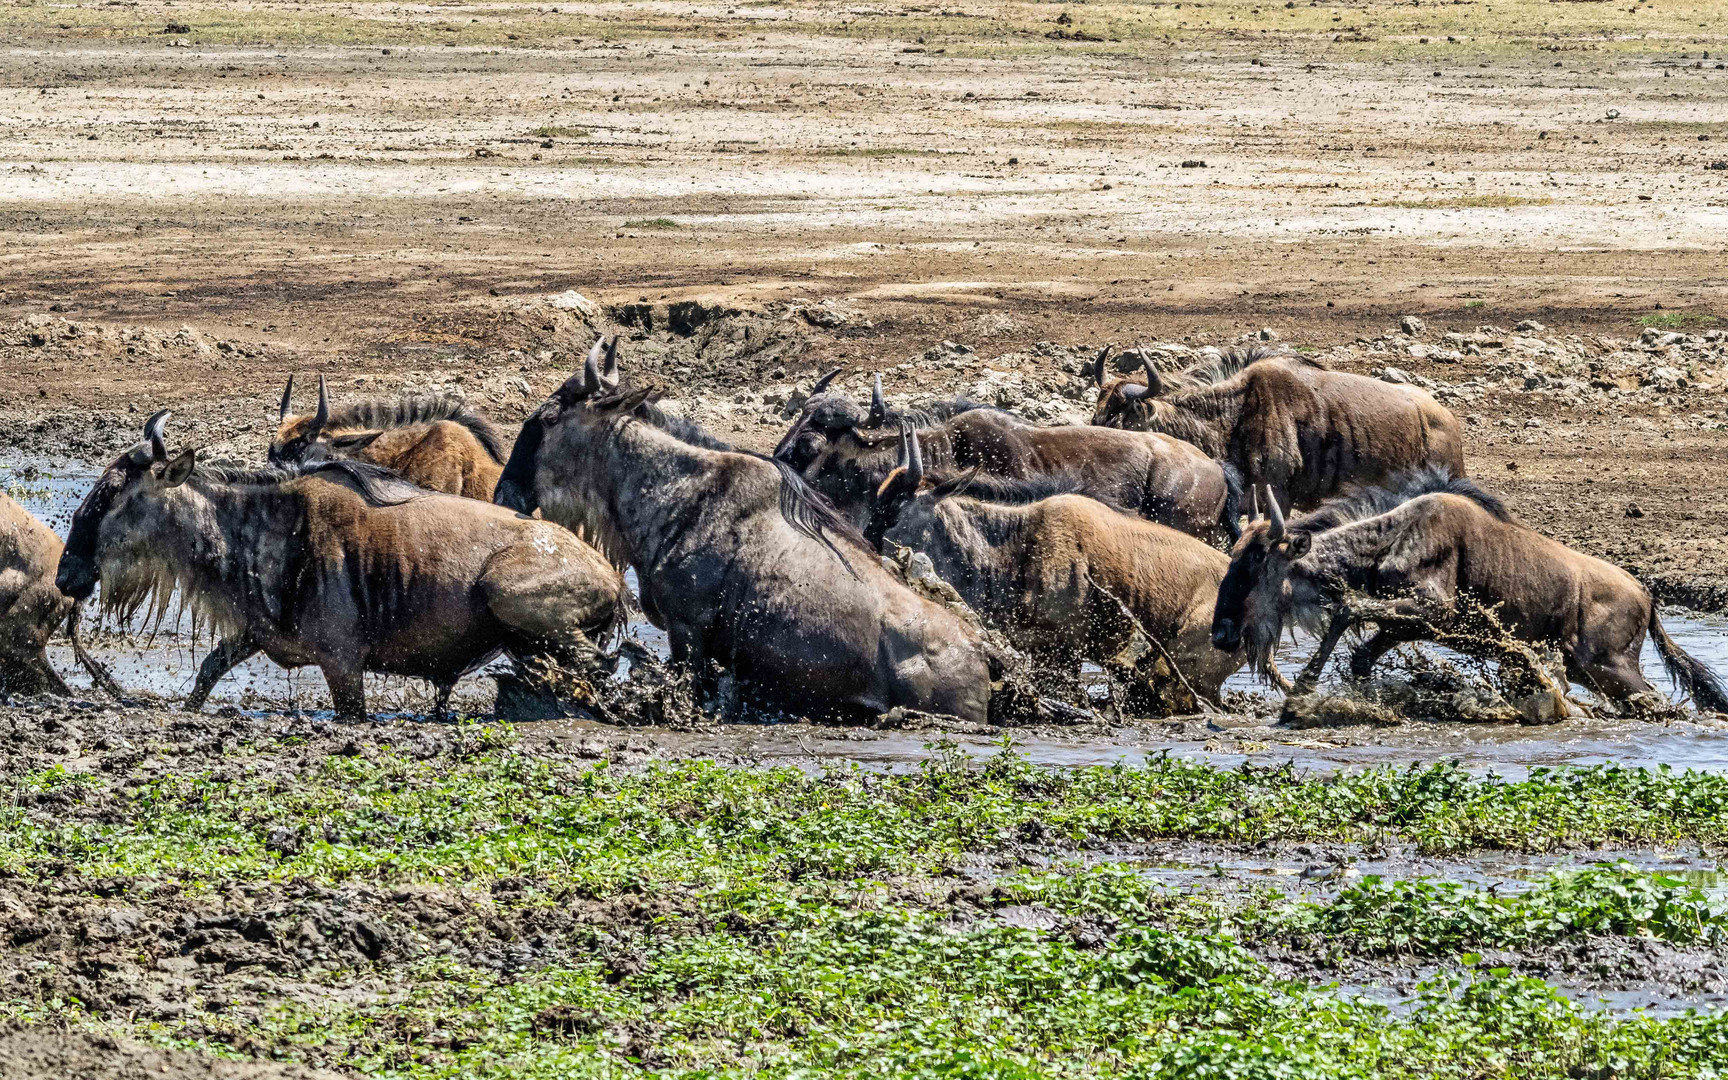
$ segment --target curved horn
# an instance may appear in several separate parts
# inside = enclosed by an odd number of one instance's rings
[[[614,335],[604,351],[604,362],[600,377],[602,384],[609,390],[615,390],[619,384],[620,378],[618,360],[618,348],[621,335]]]
[[[583,370],[583,397],[591,396],[599,391],[602,385],[599,363],[603,351],[604,337],[592,347],[585,360]]]
[[[912,432],[910,421],[902,420],[900,426],[897,465],[902,468],[908,467],[910,462],[910,440]]]
[[[911,486],[914,492],[921,483],[924,476],[924,465],[920,443],[916,431],[909,431],[909,452],[908,475]]]
[[[291,373],[288,377],[281,399],[279,409],[279,423],[286,421],[291,404],[295,376]]]
[[[1159,396],[1163,393],[1164,387],[1160,377],[1146,352],[1142,351],[1141,355],[1142,363],[1147,379],[1147,393],[1154,397]]]
[[[1112,346],[1107,343],[1097,355],[1093,367],[1094,382],[1097,387],[1102,388],[1104,382],[1105,364],[1110,354]]]
[[[144,424],[144,439],[150,444],[153,460],[157,462],[165,462],[168,456],[165,439],[164,426],[166,421],[171,414],[170,410],[165,409],[155,412]]]
[[[325,375],[319,374],[318,406],[310,427],[313,432],[321,431],[329,422],[330,412]]]
[[[1271,523],[1267,533],[1268,540],[1277,541],[1283,538],[1286,532],[1285,520],[1277,499],[1268,483],[1267,492],[1269,517]]]
[[[887,422],[888,416],[887,408],[882,389],[881,374],[874,375],[870,411],[865,426],[872,428],[882,427]]]
[[[837,376],[841,374],[844,368],[838,367],[823,375],[816,381],[809,393],[811,397],[824,392]]]
[[[1250,489],[1251,495],[1251,515],[1249,519],[1251,523],[1259,520],[1261,515],[1259,503],[1259,489],[1258,485],[1251,485]]]

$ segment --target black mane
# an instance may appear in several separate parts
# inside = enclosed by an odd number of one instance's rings
[[[394,429],[449,420],[468,428],[495,462],[504,463],[509,452],[501,434],[484,415],[470,408],[462,398],[444,394],[414,394],[392,401],[365,401],[333,409],[327,426],[331,428],[371,428]]]
[[[832,536],[871,554],[876,554],[857,527],[840,514],[824,496],[813,488],[787,463],[755,451],[741,450],[709,434],[693,420],[672,415],[652,402],[646,400],[633,412],[633,416],[687,444],[709,450],[742,454],[772,464],[780,475],[779,509],[783,519],[797,531],[821,542],[833,550]]]
[[[1360,487],[1328,501],[1315,510],[1295,520],[1291,527],[1309,533],[1319,533],[1384,514],[1413,499],[1430,494],[1447,493],[1469,498],[1498,520],[1514,524],[1515,518],[1500,498],[1484,490],[1471,479],[1453,476],[1441,467],[1431,466],[1399,473],[1380,485]]]
[[[904,423],[908,423],[917,431],[937,426],[964,413],[982,410],[998,412],[1007,411],[963,397],[956,397],[917,408],[890,406],[887,410],[887,419],[881,428],[896,430]]]
[[[432,494],[412,483],[394,471],[374,464],[348,459],[334,459],[321,462],[284,466],[246,466],[224,461],[197,464],[192,478],[241,487],[275,487],[302,477],[319,475],[352,488],[371,507],[385,507],[399,505]]]
[[[1015,505],[1028,504],[1058,495],[1079,493],[1083,485],[1079,477],[1071,472],[1059,472],[1024,478],[1012,478],[984,474],[975,469],[963,472],[934,475],[930,494],[939,499],[955,494],[985,502]]]

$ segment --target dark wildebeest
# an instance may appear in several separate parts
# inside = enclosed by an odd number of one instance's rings
[[[337,458],[358,460],[390,469],[421,488],[490,502],[505,456],[504,439],[490,422],[459,399],[442,395],[411,395],[396,401],[365,402],[331,410],[323,375],[319,377],[317,412],[310,415],[289,415],[294,379],[290,376],[281,400],[278,432],[267,453],[270,464],[281,466],[315,463]]]
[[[927,554],[935,570],[976,611],[1009,634],[1016,645],[1053,666],[1076,670],[1084,658],[1099,663],[1129,686],[1131,703],[1187,711],[1197,707],[1194,697],[1216,704],[1223,681],[1244,664],[1244,657],[1213,648],[1210,638],[1213,605],[1229,561],[1226,556],[1186,533],[1118,511],[1082,494],[1060,493],[1062,477],[1011,482],[979,476],[976,471],[940,480],[927,490],[919,436],[908,426],[902,436],[901,463],[882,484],[865,536],[880,547],[889,542]],[[1166,661],[1165,686],[1153,687],[1154,658],[1132,656],[1137,627]]]
[[[898,452],[898,422],[910,422],[919,431],[928,469],[938,473],[977,467],[986,475],[1018,480],[1057,474],[1072,476],[1077,491],[1204,539],[1237,534],[1241,487],[1232,469],[1188,443],[1164,435],[1084,426],[1039,427],[1001,410],[958,400],[919,412],[888,409],[877,377],[868,414],[842,395],[824,392],[835,373],[824,376],[774,453],[860,525],[867,519],[876,491],[895,465]]]
[[[1495,612],[1508,631],[1523,641],[1554,644],[1563,655],[1570,679],[1615,700],[1652,689],[1641,671],[1640,652],[1647,631],[1652,634],[1666,668],[1703,709],[1728,712],[1728,696],[1713,672],[1679,648],[1662,627],[1653,598],[1633,576],[1604,561],[1574,551],[1517,523],[1500,501],[1468,481],[1431,468],[1402,475],[1389,484],[1332,501],[1287,525],[1276,501],[1269,501],[1271,519],[1251,524],[1236,547],[1219,594],[1213,625],[1213,644],[1225,650],[1247,646],[1251,657],[1267,657],[1289,620],[1325,635],[1301,682],[1310,685],[1349,622],[1347,592],[1391,603],[1393,613],[1410,617],[1384,626],[1352,656],[1352,673],[1363,678],[1384,653],[1401,642],[1427,638],[1435,621],[1447,619],[1461,596]]]
[[[339,717],[365,716],[365,671],[424,677],[435,685],[441,714],[456,679],[499,651],[580,664],[593,660],[593,638],[613,625],[624,583],[604,558],[565,529],[477,501],[423,491],[370,464],[348,461],[256,470],[197,465],[191,449],[170,460],[162,430],[165,410],[146,423],[144,441],[114,461],[76,511],[56,580],[61,591],[82,602],[101,581],[104,605],[128,619],[148,602],[160,616],[173,592],[244,649],[211,655],[199,673],[198,698],[231,667],[259,649],[284,668],[317,664],[323,672]]]
[[[674,661],[689,665],[709,697],[719,690],[714,667],[729,669],[752,695],[794,713],[870,717],[898,706],[981,721],[988,719],[992,662],[978,630],[888,575],[860,535],[787,466],[756,454],[736,451],[652,405],[653,390],[613,391],[591,357],[583,370],[570,379],[522,425],[495,500],[524,514],[540,509],[547,518],[587,534],[618,563],[636,568],[645,615],[668,633]]]
[[[1336,371],[1278,350],[1258,348],[1233,353],[1217,366],[1219,373],[1238,370],[1214,384],[1169,389],[1149,360],[1144,360],[1144,381],[1122,378],[1101,386],[1094,426],[1160,432],[1181,439],[1234,466],[1251,491],[1268,484],[1286,505],[1309,508],[1347,485],[1375,483],[1401,471],[1432,466],[1459,477],[1465,475],[1462,430],[1455,416],[1419,388]]]
[[[70,691],[48,662],[45,646],[56,628],[64,624],[76,605],[55,586],[53,578],[63,547],[55,533],[7,495],[0,494],[0,692],[27,694],[45,693],[66,694]]]

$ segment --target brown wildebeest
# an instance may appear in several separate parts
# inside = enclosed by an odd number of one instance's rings
[[[1251,491],[1268,484],[1285,504],[1309,508],[1347,485],[1375,483],[1401,471],[1435,465],[1458,477],[1465,475],[1462,432],[1458,420],[1423,390],[1333,370],[1276,350],[1256,348],[1233,354],[1218,370],[1240,369],[1215,384],[1170,390],[1151,363],[1144,360],[1144,382],[1123,378],[1102,386],[1093,425],[1159,432],[1181,439],[1234,466]]]
[[[1385,652],[1402,642],[1426,638],[1462,595],[1493,611],[1510,633],[1524,641],[1554,644],[1564,657],[1570,679],[1615,700],[1653,689],[1641,672],[1640,651],[1649,631],[1669,672],[1703,709],[1728,712],[1728,695],[1709,668],[1680,649],[1662,627],[1654,600],[1637,580],[1616,566],[1572,550],[1516,522],[1501,502],[1469,481],[1430,468],[1401,475],[1391,483],[1332,501],[1287,526],[1277,501],[1269,501],[1271,519],[1252,523],[1236,546],[1219,595],[1213,622],[1214,646],[1232,651],[1245,646],[1252,658],[1267,659],[1288,620],[1325,635],[1301,682],[1311,683],[1348,624],[1347,591],[1391,602],[1395,613],[1409,612],[1410,621],[1384,626],[1352,655],[1352,673],[1363,678]]]
[[[593,358],[524,423],[498,487],[495,501],[526,514],[534,511],[589,536],[620,565],[633,565],[639,577],[643,612],[669,636],[673,661],[689,665],[710,698],[721,690],[713,668],[726,668],[752,696],[794,713],[870,717],[898,706],[981,721],[988,719],[992,662],[978,630],[890,577],[859,534],[787,466],[757,454],[737,451],[655,408],[651,388],[617,394],[606,383]]]
[[[1099,663],[1130,687],[1130,705],[1189,711],[1197,707],[1194,696],[1217,705],[1221,683],[1246,662],[1244,655],[1214,649],[1210,639],[1212,609],[1229,561],[1222,553],[1181,531],[1120,512],[1083,495],[1050,493],[1062,480],[1006,481],[978,476],[976,471],[945,479],[921,491],[925,476],[919,436],[907,425],[900,463],[880,488],[866,536],[879,546],[889,542],[927,554],[935,570],[973,609],[1005,631],[1019,647],[1050,664],[1076,670],[1084,658]],[[1156,652],[1149,658],[1131,656],[1137,625]],[[1157,651],[1167,664],[1162,686],[1151,686]]]
[[[776,458],[799,470],[806,480],[860,525],[867,519],[876,492],[897,461],[899,441],[896,424],[906,420],[918,430],[929,470],[946,473],[976,467],[986,475],[1019,480],[1051,475],[1072,476],[1076,491],[1202,538],[1237,535],[1241,488],[1233,469],[1190,444],[1161,434],[1082,426],[1038,427],[1004,411],[964,401],[945,403],[921,412],[891,410],[884,404],[878,375],[868,415],[840,394],[814,393],[777,448]],[[825,390],[832,372],[817,385]]]
[[[0,692],[27,694],[45,693],[68,694],[69,690],[47,660],[46,646],[55,629],[66,622],[76,604],[53,584],[63,545],[55,533],[11,498],[0,493]]]
[[[315,463],[336,458],[359,460],[390,469],[421,488],[490,502],[506,454],[502,436],[489,421],[457,398],[440,395],[410,395],[395,401],[363,402],[332,410],[323,375],[319,377],[318,410],[310,415],[289,415],[294,379],[290,376],[281,400],[278,432],[267,453],[270,464],[280,466]]]
[[[435,684],[440,714],[457,679],[502,649],[517,657],[544,656],[581,665],[597,653],[592,639],[612,625],[623,595],[623,580],[596,551],[562,528],[473,500],[423,491],[372,465],[350,461],[251,471],[197,464],[192,449],[170,459],[162,431],[166,410],[146,423],[144,441],[115,460],[76,511],[56,580],[61,591],[82,602],[101,581],[104,605],[128,619],[148,602],[160,615],[174,590],[237,645],[208,657],[199,676],[198,699],[233,665],[260,650],[284,668],[317,664],[323,672],[339,717],[365,717],[365,671],[423,677]]]

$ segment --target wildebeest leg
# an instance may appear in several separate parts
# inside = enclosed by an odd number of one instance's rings
[[[1326,633],[1322,639],[1319,647],[1294,681],[1292,691],[1298,693],[1310,692],[1314,687],[1343,634],[1349,627],[1351,620],[1348,612],[1341,610],[1334,613]]]
[[[1351,657],[1351,673],[1354,679],[1365,679],[1384,655],[1401,644],[1421,640],[1429,635],[1427,629],[1418,625],[1393,623],[1389,625],[1382,625],[1372,637],[1353,651]]]
[[[201,664],[194,686],[184,703],[184,710],[196,712],[202,709],[217,682],[236,666],[259,652],[259,646],[246,636],[234,639],[221,641],[206,657]]]
[[[61,696],[70,696],[70,690],[48,662],[45,651],[38,650],[34,656],[27,657],[0,668],[0,689],[19,694],[39,694],[46,693]]]
[[[337,720],[347,721],[365,721],[368,717],[365,698],[364,674],[362,670],[323,664],[322,668],[332,700]]]
[[[1654,691],[1635,659],[1629,662],[1622,658],[1616,658],[1605,663],[1580,664],[1569,658],[1568,677],[1593,691],[1611,700],[1622,700],[1635,694]]]
[[[433,717],[435,721],[442,722],[449,718],[449,701],[454,688],[455,681],[435,684],[435,699],[433,711]]]

